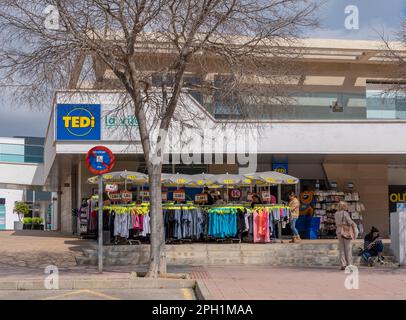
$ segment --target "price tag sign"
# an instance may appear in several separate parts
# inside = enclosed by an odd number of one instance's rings
[[[121,194],[117,192],[113,192],[109,193],[109,198],[113,201],[117,201],[121,200]]]
[[[241,190],[237,189],[233,189],[229,191],[230,197],[234,199],[240,199],[242,194]]]
[[[168,192],[162,192],[162,201],[166,202],[168,200],[167,193]]]
[[[208,200],[208,195],[206,194],[196,194],[195,197],[195,202],[198,203],[206,203]]]
[[[179,201],[185,201],[186,196],[185,194],[185,190],[177,190],[173,192],[173,199]]]
[[[150,196],[149,190],[144,190],[140,191],[140,196],[146,198]]]
[[[122,190],[121,195],[122,200],[127,201],[132,201],[132,193],[128,191],[123,191]]]
[[[114,192],[118,191],[118,185],[114,184],[106,184],[105,189],[106,192]]]

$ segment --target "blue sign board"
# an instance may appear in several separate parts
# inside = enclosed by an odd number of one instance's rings
[[[276,171],[284,174],[288,174],[288,163],[286,162],[282,163],[278,163],[274,162],[273,164],[272,162],[272,171]]]
[[[56,136],[57,140],[67,141],[78,140],[101,140],[101,104],[58,104],[56,108]]]

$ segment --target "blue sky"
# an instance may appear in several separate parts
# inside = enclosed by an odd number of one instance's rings
[[[385,37],[393,39],[403,18],[406,14],[406,0],[327,0],[318,13],[322,28],[308,33],[308,37],[321,38],[364,39],[368,40],[380,39],[380,34],[384,33]],[[44,136],[49,119],[49,106],[38,106],[34,109],[31,109],[26,106],[13,102],[7,95],[4,90],[0,85],[0,136],[14,136],[18,135],[37,136]],[[346,17],[345,7],[349,5],[355,5],[359,10],[359,30],[347,30],[344,25],[344,21]]]

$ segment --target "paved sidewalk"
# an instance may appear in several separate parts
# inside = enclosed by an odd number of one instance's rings
[[[240,299],[244,300],[259,299],[263,300],[308,299],[324,300],[335,299],[406,299],[406,269],[387,269],[359,268],[359,290],[347,290],[344,285],[346,279],[349,275],[335,268],[287,268],[260,266],[226,266],[224,267],[206,267],[196,268],[192,273],[192,278],[198,279],[206,293],[206,299],[226,299],[235,300]]]
[[[45,267],[51,265],[55,265],[61,270],[76,269],[75,255],[78,255],[83,247],[89,246],[92,242],[88,240],[80,240],[73,236],[51,231],[35,231],[26,230],[22,231],[0,231],[0,279],[31,276],[29,277],[43,276]]]

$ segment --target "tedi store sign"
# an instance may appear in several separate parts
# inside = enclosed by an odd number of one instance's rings
[[[56,112],[56,122],[57,140],[101,140],[101,104],[58,104]]]

